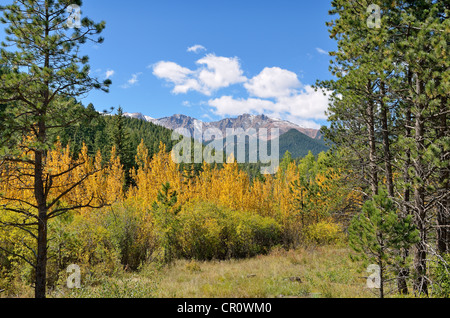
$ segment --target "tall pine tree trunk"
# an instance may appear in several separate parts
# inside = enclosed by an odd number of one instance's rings
[[[35,183],[34,185],[35,197],[38,204],[38,225],[36,267],[35,290],[35,298],[46,298],[46,283],[47,253],[47,222],[48,224],[47,213],[46,198],[43,181],[43,162],[44,154],[42,150],[40,150],[35,152]]]
[[[386,183],[388,194],[391,198],[394,198],[394,186],[393,182],[392,161],[392,156],[390,148],[390,134],[388,118],[388,107],[383,99],[386,95],[385,88],[385,83],[381,82],[380,88],[381,94],[380,104],[381,106],[381,120],[382,128],[383,150],[383,154],[385,166],[385,175]]]
[[[18,207],[16,212],[29,217],[28,205],[35,207],[37,220],[37,235],[28,231],[36,240],[35,262],[31,264],[35,270],[35,297],[44,298],[46,294],[48,234],[49,217],[56,217],[70,210],[71,206],[66,207],[52,216],[50,210],[57,202],[47,203],[48,193],[56,187],[52,183],[48,172],[44,174],[45,160],[50,144],[49,136],[55,136],[61,130],[81,122],[81,117],[75,110],[78,98],[85,95],[93,89],[101,89],[106,92],[112,81],[106,80],[102,83],[87,72],[87,59],[79,56],[80,46],[89,40],[99,44],[104,40],[100,37],[96,38],[105,28],[105,22],[95,23],[86,17],[77,32],[67,30],[68,1],[35,0],[33,1],[16,1],[10,5],[2,5],[2,22],[9,25],[5,32],[11,36],[5,39],[5,46],[14,49],[10,52],[2,52],[2,63],[7,66],[16,65],[21,67],[19,76],[14,72],[1,75],[0,87],[5,96],[1,98],[2,102],[12,103],[11,119],[0,123],[11,132],[3,135],[3,126],[0,131],[5,139],[6,152],[1,151],[0,157],[8,162],[23,162],[33,165],[33,198],[27,201],[24,208]],[[16,136],[30,136],[34,139],[27,146],[34,154],[34,160],[24,160],[13,152],[5,157],[12,149],[18,146],[19,142],[15,140]],[[72,168],[59,173],[59,177],[71,174]],[[15,198],[6,198],[6,200],[16,202]],[[20,103],[20,107],[15,108],[14,103]],[[76,1],[80,6],[82,1]],[[65,193],[71,192],[72,188]],[[1,192],[0,197],[4,199]],[[85,179],[81,179],[79,184]]]
[[[48,223],[47,216],[47,211],[44,209],[39,212],[38,240],[36,268],[35,291],[35,298],[46,298],[46,290],[47,268],[47,237],[48,231],[47,227]]]
[[[449,195],[450,191],[449,180],[449,166],[444,165],[440,168],[439,175],[439,184],[440,188],[439,195],[441,197],[437,204],[437,249],[440,255],[450,253],[450,202]],[[447,116],[445,112],[440,117],[439,130],[438,137],[441,139],[448,135]],[[440,146],[441,154],[441,163],[449,162],[448,154],[445,153],[444,146]],[[442,106],[442,111],[446,110],[446,99],[443,99]]]
[[[427,254],[427,230],[426,221],[425,198],[425,169],[423,155],[425,148],[425,139],[423,111],[424,107],[420,101],[420,96],[422,92],[422,85],[418,75],[416,73],[416,87],[417,101],[415,107],[415,147],[417,151],[417,156],[414,161],[415,177],[416,181],[414,186],[415,220],[416,227],[419,231],[419,241],[416,245],[414,262],[415,276],[414,289],[417,294],[423,294],[428,295],[427,268],[427,262],[426,258]]]
[[[46,298],[47,264],[48,218],[47,197],[44,185],[44,181],[43,174],[44,166],[45,150],[40,149],[40,150],[35,151],[36,162],[35,169],[35,195],[38,206],[38,213],[39,217],[38,224],[37,254],[36,265],[35,298]],[[50,87],[48,80],[44,80],[44,86],[45,88],[42,94],[44,100],[41,111],[41,117],[38,123],[38,140],[42,145],[46,143],[47,135],[46,126],[44,120],[47,109],[49,105]],[[44,68],[50,68],[50,52],[48,48],[44,48]],[[45,0],[45,21],[48,22],[50,18],[49,7],[49,1]],[[46,22],[44,32],[46,37],[48,37],[50,32],[50,24]]]
[[[394,187],[392,165],[392,158],[390,136],[389,122],[388,113],[389,111],[384,98],[386,95],[386,91],[385,84],[382,80],[380,86],[380,91],[381,95],[380,102],[382,134],[383,146],[383,154],[385,169],[385,177],[388,194],[390,198],[394,199]],[[397,278],[397,287],[400,294],[408,294],[407,279],[408,271],[403,264],[399,264],[399,270]],[[402,259],[406,260],[405,258]]]
[[[374,105],[371,99],[369,98],[366,111],[367,113],[367,118],[369,145],[369,164],[370,172],[369,180],[373,197],[378,194],[378,174],[376,150],[375,127],[375,122]],[[372,92],[372,86],[370,80],[366,88],[369,97]]]
[[[410,204],[411,198],[411,186],[410,188],[411,179],[409,173],[409,169],[411,166],[411,151],[409,147],[405,147],[405,161],[403,169],[403,179],[405,186],[403,196],[402,209],[400,217],[404,219],[411,214]],[[403,249],[400,256],[402,264],[399,269],[398,277],[397,282],[398,292],[401,294],[409,294],[407,283],[407,279],[410,273],[410,269],[408,268],[406,263],[410,253],[409,249]],[[405,135],[406,139],[411,138],[411,128],[412,123],[411,118],[411,112],[410,105],[407,105],[407,108],[405,116]]]
[[[384,278],[384,261],[382,257],[383,254],[384,256],[385,251],[385,247],[382,233],[378,233],[378,240],[381,248],[379,257],[378,258],[378,264],[380,272],[379,273],[380,284],[379,293],[379,298],[383,299],[385,297],[384,286],[385,283]]]

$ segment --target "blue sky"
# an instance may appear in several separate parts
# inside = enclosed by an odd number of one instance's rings
[[[134,0],[127,1],[108,0],[83,0],[82,16],[87,16],[97,22],[106,20],[105,42],[98,46],[89,43],[84,46],[82,53],[89,55],[92,73],[101,79],[109,78],[114,82],[108,94],[98,91],[90,93],[82,102],[86,105],[91,102],[100,110],[121,106],[125,112],[139,112],[155,118],[159,118],[181,113],[207,121],[236,116],[243,113],[262,114],[293,121],[304,126],[316,128],[325,122],[326,97],[310,88],[318,79],[329,79],[331,75],[328,70],[330,57],[326,53],[335,49],[335,43],[330,39],[325,23],[332,18],[328,15],[330,0],[307,1],[303,0]]]

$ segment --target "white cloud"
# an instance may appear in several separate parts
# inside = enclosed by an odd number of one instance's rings
[[[161,61],[157,63],[153,66],[153,74],[159,78],[160,78],[178,85],[184,83],[193,72],[187,68],[182,67],[176,63],[172,62]]]
[[[164,80],[173,85],[172,94],[185,94],[191,91],[196,91],[207,96],[211,96],[220,89],[240,83],[248,92],[249,97],[239,98],[232,96],[223,96],[211,99],[206,103],[214,114],[222,116],[236,116],[244,113],[265,114],[272,117],[281,118],[309,128],[321,128],[315,121],[327,119],[325,113],[328,108],[330,92],[324,96],[322,91],[315,91],[311,85],[303,85],[300,81],[297,74],[291,71],[277,67],[266,67],[257,75],[250,79],[245,77],[238,58],[223,57],[209,54],[196,61],[198,69],[190,69],[173,62],[161,61],[151,66],[154,76]],[[190,103],[186,101],[182,105],[189,107]]]
[[[275,101],[259,98],[237,99],[231,96],[224,96],[215,99],[209,100],[208,104],[212,107],[215,114],[223,116],[236,116],[244,113],[265,114],[271,117],[282,118],[303,126],[309,128],[320,128],[320,125],[313,121],[318,120],[326,119],[325,111],[328,109],[329,93],[327,93],[325,97],[321,91],[316,91],[310,86],[305,86],[303,90],[298,91],[296,95],[281,97]]]
[[[196,62],[200,67],[196,70],[191,70],[181,66],[173,62],[162,61],[153,65],[153,75],[165,80],[175,85],[172,91],[175,94],[185,94],[192,90],[203,94],[209,96],[218,89],[227,87],[231,85],[244,82],[248,79],[244,76],[237,58],[218,57],[212,54],[209,54]]]
[[[142,75],[142,72],[137,73],[133,74],[132,75],[131,79],[128,80],[126,84],[122,85],[121,87],[125,89],[130,88],[132,86],[136,85],[139,81],[139,76]]]
[[[143,73],[136,73],[138,74],[133,74],[131,79],[127,82],[129,83],[127,84],[134,85],[138,82],[138,77]]]
[[[276,106],[277,111],[287,113],[297,118],[314,119],[322,120],[328,117],[324,114],[328,108],[329,99],[330,93],[324,95],[322,91],[316,91],[309,85],[304,87],[304,89],[296,95],[287,97],[282,97],[277,101]]]
[[[301,87],[301,84],[296,74],[290,71],[282,69],[278,67],[273,67],[271,68],[266,68],[258,75],[253,78],[247,83],[243,85],[251,95],[262,98],[279,98],[293,95],[297,89]]]
[[[317,52],[324,55],[328,55],[330,54],[326,51],[320,48],[316,48]]]
[[[201,51],[206,51],[206,48],[204,46],[200,45],[199,46],[198,44],[188,48],[187,51],[188,52],[192,52],[197,54]]]
[[[200,65],[206,65],[206,68],[201,69],[198,75],[199,80],[205,88],[209,91],[215,90],[235,84],[244,82],[248,79],[243,74],[240,64],[237,58],[218,57],[212,54],[209,54],[196,62]]]
[[[197,79],[193,78],[187,78],[184,82],[180,84],[175,86],[172,92],[175,94],[185,94],[192,90],[197,91],[206,95],[210,95],[211,93],[202,86]]]
[[[115,72],[114,70],[107,70],[105,74],[105,78],[108,79],[114,76]]]

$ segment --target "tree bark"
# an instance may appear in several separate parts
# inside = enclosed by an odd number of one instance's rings
[[[437,212],[437,249],[440,255],[450,253],[450,206],[449,194],[450,190],[449,181],[449,167],[444,165],[444,166],[440,168],[439,175],[439,183],[440,189],[439,194],[442,198],[438,201]],[[439,132],[438,136],[441,139],[448,135],[447,116],[444,112],[440,117]],[[441,162],[444,163],[449,161],[448,154],[446,154],[443,146],[441,146]],[[444,99],[442,103],[442,110],[446,110],[446,99]]]
[[[387,188],[389,197],[394,199],[394,186],[393,182],[392,161],[392,156],[390,148],[390,138],[389,140],[390,135],[388,117],[388,107],[383,99],[386,95],[384,82],[381,82],[380,88],[381,94],[380,104],[381,108],[382,135],[383,143],[383,152],[385,167],[385,175]]]
[[[47,214],[46,198],[45,194],[43,178],[43,161],[44,155],[42,150],[40,150],[35,152],[35,178],[34,187],[35,197],[38,204],[38,228],[37,251],[36,268],[35,291],[35,298],[46,298],[46,279],[47,257],[47,225],[48,221]]]
[[[385,296],[384,295],[384,282],[385,284],[384,277],[384,262],[382,256],[385,252],[385,247],[382,233],[379,233],[378,238],[381,249],[380,254],[378,258],[378,264],[380,271],[379,275],[380,283],[379,296],[382,300]]]
[[[374,105],[370,99],[367,105],[366,113],[367,112],[368,135],[369,141],[369,160],[370,174],[369,179],[373,197],[378,194],[378,172],[376,158],[376,145],[375,132]],[[372,91],[370,80],[367,86],[367,92],[369,95]]]
[[[416,276],[414,284],[414,289],[416,293],[420,295],[423,294],[428,295],[428,284],[426,276],[427,272],[427,262],[426,258],[427,254],[427,232],[426,221],[425,198],[425,167],[423,161],[423,153],[425,149],[424,122],[423,113],[423,106],[420,101],[420,96],[422,92],[422,85],[418,75],[416,73],[416,89],[417,99],[415,115],[415,143],[417,154],[417,158],[415,158],[414,163],[415,175],[416,179],[414,187],[415,219],[415,223],[419,233],[419,241],[416,245],[415,251],[414,266]]]
[[[47,217],[47,210],[39,211],[38,241],[37,257],[36,264],[36,270],[35,293],[35,298],[46,298],[46,289],[47,281],[46,283],[47,273],[47,233],[48,235],[47,226],[48,222]]]
[[[411,199],[411,186],[410,188],[411,179],[409,175],[409,169],[411,165],[411,151],[408,146],[405,149],[405,161],[403,169],[403,178],[405,186],[404,190],[404,194],[401,214],[400,216],[403,220],[410,215],[411,211],[409,206]],[[402,264],[400,265],[399,270],[397,282],[398,292],[401,294],[405,295],[409,293],[407,282],[407,279],[410,274],[410,270],[406,264],[407,259],[410,253],[409,249],[403,249],[401,253]],[[406,139],[411,138],[411,110],[408,104],[405,116],[405,121],[406,125],[405,134]]]
[[[44,184],[43,170],[44,168],[44,159],[46,154],[45,150],[40,149],[35,152],[36,163],[35,168],[35,195],[38,206],[38,213],[39,217],[38,224],[37,254],[36,265],[35,298],[46,298],[47,263],[48,219],[47,197]],[[44,82],[45,89],[42,93],[43,99],[43,105],[40,113],[41,117],[38,123],[38,135],[37,137],[41,147],[46,142],[47,136],[45,121],[45,116],[49,102],[50,90],[48,81]],[[49,37],[49,4],[47,0],[45,2],[45,15],[46,23],[44,31],[45,37]],[[44,68],[50,68],[50,53],[47,47],[44,50]]]
[[[388,107],[383,99],[386,94],[385,83],[381,80],[380,89],[380,102],[382,134],[383,146],[383,155],[385,167],[385,174],[386,184],[388,192],[389,197],[393,199],[395,195],[394,192],[394,187],[392,165],[392,156],[391,149],[390,134],[388,112]],[[403,262],[400,266],[397,278],[397,288],[400,294],[408,294],[407,277],[409,274],[409,270],[405,268]],[[402,255],[403,260],[406,261],[407,255]]]

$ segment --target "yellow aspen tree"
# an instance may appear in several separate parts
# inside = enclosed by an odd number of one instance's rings
[[[0,166],[2,175],[1,177],[0,190],[0,205],[3,206],[21,207],[29,212],[33,211],[35,204],[35,199],[33,193],[33,178],[32,180],[33,166],[27,162],[35,160],[33,152],[27,149],[27,144],[34,142],[31,137],[26,137],[23,141],[19,148],[21,147],[22,151],[20,158],[17,162],[5,162]]]
[[[295,213],[295,208],[292,201],[293,194],[291,193],[291,189],[290,185],[299,178],[299,173],[298,169],[292,161],[288,166],[285,172],[283,173],[279,170],[276,177],[275,188],[275,195],[276,201],[279,205],[280,210],[283,214],[284,217],[288,217],[293,213]]]
[[[231,162],[233,163],[225,163],[223,169],[219,171],[219,177],[214,180],[215,186],[220,190],[219,204],[234,209],[239,209],[244,210],[247,204],[244,200],[247,198],[247,194],[249,190],[249,179],[247,174],[240,169],[236,161]]]
[[[117,155],[117,151],[114,145],[111,151],[111,155],[107,170],[105,171],[106,177],[106,196],[109,204],[119,201],[124,201],[124,194],[125,172],[123,166],[120,161],[120,159]]]
[[[253,211],[262,216],[274,217],[275,215],[276,199],[274,195],[274,184],[275,178],[271,175],[266,175],[264,181],[260,180],[256,180],[254,181],[250,190],[248,201],[250,206],[249,210]]]
[[[131,176],[136,186],[129,189],[128,193],[128,197],[137,200],[139,197],[139,201],[142,202],[149,201],[146,198],[147,189],[149,188],[146,176],[146,172],[149,168],[149,158],[148,149],[145,145],[144,141],[142,140],[137,149],[137,153],[135,158],[137,165],[137,169],[133,169],[131,172]]]
[[[148,151],[142,142],[138,148],[138,152],[136,160],[139,166],[138,170],[132,172],[132,176],[135,182],[136,186],[130,193],[130,197],[134,197],[140,201],[146,208],[150,208],[156,200],[162,185],[167,182],[170,183],[172,189],[173,189],[179,193],[179,204],[185,201],[189,194],[187,191],[183,191],[183,178],[178,166],[175,162],[173,162],[171,154],[166,150],[166,146],[161,143],[160,145],[159,152],[155,154],[151,160],[148,158]]]
[[[89,157],[88,153],[88,149],[85,143],[83,143],[78,159],[75,164],[75,167],[70,175],[71,176],[70,180],[67,185],[69,188],[75,180],[79,180],[88,175],[93,175],[89,173],[94,170],[94,164],[93,159]],[[73,189],[68,196],[69,204],[72,204],[76,206],[83,206],[87,199],[87,198],[94,199],[89,196],[92,186],[88,184],[93,182],[91,180],[86,181],[85,183],[75,187]]]
[[[26,138],[21,144],[22,153],[17,162],[0,162],[0,250],[7,253],[14,262],[25,262],[35,268],[37,237],[38,204],[34,195],[34,187],[33,162],[34,158],[33,151],[28,150],[33,146],[33,138]],[[94,162],[88,155],[87,148],[84,144],[77,161],[71,157],[69,145],[63,149],[59,138],[52,148],[48,150],[42,162],[42,174],[45,185],[44,189],[47,200],[48,222],[68,211],[80,211],[85,208],[100,207],[104,202],[106,186],[101,175],[101,156],[97,156]]]

